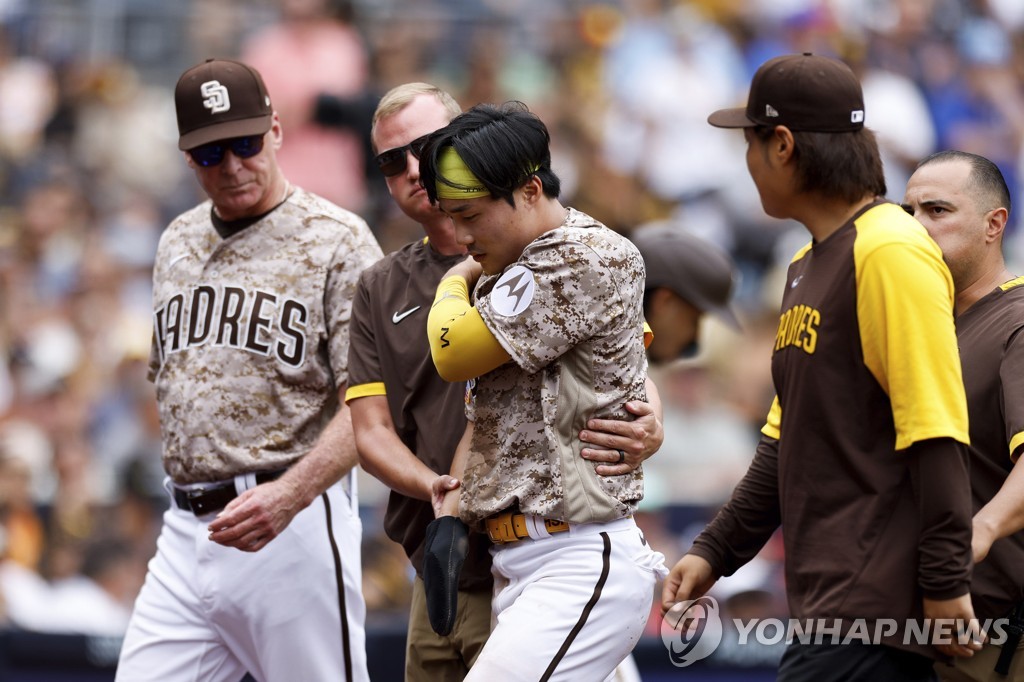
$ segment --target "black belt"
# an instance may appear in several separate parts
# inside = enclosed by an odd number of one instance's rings
[[[223,509],[229,503],[238,496],[234,480],[211,485],[207,487],[184,489],[172,484],[174,503],[181,509],[193,512],[197,517]],[[260,484],[275,480],[281,476],[287,469],[281,469],[273,471],[255,473],[255,483]]]

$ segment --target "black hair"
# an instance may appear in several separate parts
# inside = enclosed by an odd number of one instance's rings
[[[857,202],[868,194],[882,198],[887,192],[881,157],[874,133],[866,127],[856,131],[831,133],[825,132],[792,131],[794,142],[794,158],[796,163],[798,191],[817,194],[827,199],[841,199],[850,203]],[[753,132],[760,141],[765,142],[774,134],[775,128],[770,126],[756,126]]]
[[[971,168],[970,181],[974,187],[980,190],[987,206],[986,210],[991,210],[997,208],[1005,208],[1009,214],[1011,207],[1011,195],[1003,175],[996,164],[983,156],[957,150],[947,150],[934,153],[919,162],[915,169],[934,163],[962,160],[968,163]]]
[[[560,192],[560,179],[551,171],[550,136],[544,123],[521,102],[511,101],[498,106],[491,104],[481,104],[474,106],[453,119],[450,124],[432,134],[420,156],[420,179],[432,203],[437,203],[437,181],[461,189],[470,189],[456,184],[441,176],[438,171],[438,160],[445,147],[453,147],[467,166],[494,198],[500,198],[515,206],[513,192],[535,175],[540,179],[545,196],[557,198]]]

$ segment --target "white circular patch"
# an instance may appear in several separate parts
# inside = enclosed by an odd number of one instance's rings
[[[533,273],[525,267],[518,264],[503,274],[493,288],[490,295],[491,305],[498,314],[509,317],[518,315],[528,307],[532,300],[535,290],[535,285]]]

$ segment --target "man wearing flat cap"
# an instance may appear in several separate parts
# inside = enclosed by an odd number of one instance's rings
[[[777,57],[763,64],[753,78],[746,108],[715,111],[708,119],[713,126],[742,129],[747,143],[747,165],[767,215],[798,220],[809,231],[812,241],[794,256],[788,271],[772,359],[776,395],[751,466],[729,501],[674,568],[663,589],[663,609],[702,596],[719,577],[728,576],[755,555],[778,527],[783,529],[788,607],[804,633],[793,638],[780,662],[779,680],[930,680],[935,656],[969,656],[979,647],[970,599],[971,502],[966,460],[967,412],[953,321],[954,286],[939,249],[916,220],[888,200],[877,143],[867,127],[860,84],[844,62],[804,53]],[[933,619],[949,619],[945,631]]]
[[[177,217],[163,232],[154,266],[153,301],[154,334],[149,367],[159,406],[169,506],[146,580],[135,605],[118,664],[117,681],[237,682],[248,672],[258,680],[368,680],[360,560],[361,531],[353,470],[357,462],[350,415],[344,403],[352,296],[360,273],[383,255],[363,219],[287,182],[275,159],[284,135],[259,72],[243,63],[213,58],[184,72],[175,90],[180,150],[209,199]]]

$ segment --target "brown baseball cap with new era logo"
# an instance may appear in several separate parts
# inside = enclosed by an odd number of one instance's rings
[[[723,128],[738,128],[783,125],[794,131],[817,132],[848,132],[864,128],[864,106],[862,88],[857,78],[846,64],[838,60],[808,53],[776,57],[766,62],[757,70],[752,80],[746,108],[724,109],[712,113],[707,119],[711,125]]]
[[[175,101],[179,133],[179,150],[189,150],[214,141],[266,133],[271,128],[273,112],[270,99],[260,74],[250,66],[237,61],[218,59],[209,59],[187,70],[180,78],[175,89]]]

